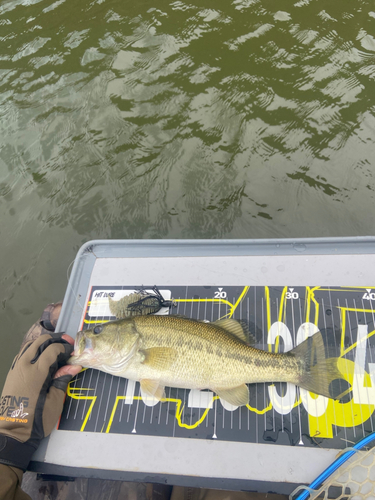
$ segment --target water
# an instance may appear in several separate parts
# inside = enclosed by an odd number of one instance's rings
[[[348,0],[301,0],[294,3],[283,0],[150,1],[104,0],[7,0],[0,5],[0,159],[1,258],[0,263],[1,326],[0,381],[4,376],[23,334],[48,302],[62,299],[67,283],[67,269],[81,244],[92,238],[240,238],[365,235],[374,234],[375,30],[375,7],[372,1]]]

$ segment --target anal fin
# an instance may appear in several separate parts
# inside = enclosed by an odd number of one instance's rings
[[[243,406],[249,404],[249,392],[248,387],[245,383],[237,387],[221,389],[217,388],[213,388],[219,397],[234,406]]]

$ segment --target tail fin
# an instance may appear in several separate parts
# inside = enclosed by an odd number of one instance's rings
[[[330,384],[335,380],[343,378],[337,366],[337,358],[325,358],[325,349],[321,333],[319,332],[308,338],[289,353],[294,355],[301,365],[302,371],[299,380],[297,384],[301,387],[316,394],[322,395],[334,399],[339,399],[343,395],[333,396],[330,393]],[[315,359],[317,363],[313,364]]]

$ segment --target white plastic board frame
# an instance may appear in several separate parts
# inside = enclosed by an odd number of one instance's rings
[[[361,325],[350,325],[351,331],[366,338],[374,328],[371,322],[375,283],[375,237],[357,238],[287,240],[111,240],[87,242],[79,251],[70,278],[57,330],[66,332],[74,337],[82,325],[93,290],[121,289],[157,285],[163,290],[171,289],[173,294],[180,287],[191,290],[209,289],[211,294],[234,289],[258,290],[273,294],[274,312],[264,313],[263,329],[269,341],[271,327],[279,319],[281,303],[276,295],[280,292],[284,300],[297,298],[304,293],[305,303],[312,289],[327,293],[332,291],[345,298],[336,306],[340,309],[351,310],[345,292],[352,301],[352,291],[356,293],[355,314],[367,314]],[[89,432],[81,425],[80,430],[55,430],[34,455],[31,469],[42,473],[115,479],[162,482],[191,486],[280,492],[289,494],[297,484],[311,482],[337,455],[337,448],[351,445],[350,439],[357,440],[373,429],[372,416],[375,400],[368,388],[359,405],[362,420],[352,423],[354,434],[344,426],[345,433],[337,432],[337,421],[325,427],[336,427],[335,446],[331,447],[321,428],[319,437],[324,447],[311,447],[311,435],[306,437],[299,427],[299,441],[285,439],[282,444],[248,442],[215,439],[209,431],[206,439],[195,439],[191,434],[152,435],[112,433],[106,416],[101,431]],[[352,353],[359,351],[355,361],[362,363],[358,376],[368,376],[364,349],[350,347]],[[313,307],[316,323],[320,321],[318,305],[325,301],[323,294]],[[235,412],[228,412],[225,408],[220,410],[232,425]],[[218,407],[218,402],[207,401],[208,414]],[[289,418],[284,411],[281,421],[283,427]],[[248,310],[252,311],[251,300],[259,300],[249,292],[250,302]],[[309,415],[309,426],[320,425]],[[273,422],[279,421],[279,414],[273,409]],[[336,305],[325,310],[335,315]],[[282,427],[276,434],[287,434]],[[102,395],[109,387],[103,384]],[[349,349],[343,342],[341,349]],[[372,352],[369,343],[367,354]],[[305,319],[306,306],[302,311]]]

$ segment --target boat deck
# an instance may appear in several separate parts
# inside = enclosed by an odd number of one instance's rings
[[[80,251],[75,262],[57,329],[74,336],[78,330],[113,319],[107,297],[118,300],[142,287],[150,289],[155,285],[166,300],[173,299],[174,307],[161,309],[157,314],[177,314],[208,321],[225,318],[246,319],[259,348],[280,352],[288,350],[320,329],[328,354],[338,358],[339,366],[350,390],[342,403],[313,395],[290,384],[254,384],[250,386],[250,404],[239,408],[222,401],[213,392],[167,388],[165,403],[146,398],[137,383],[93,370],[85,370],[70,384],[62,417],[57,428],[34,456],[31,469],[40,473],[199,487],[289,494],[298,484],[311,482],[335,458],[338,450],[349,446],[374,430],[375,389],[373,384],[375,273],[375,241],[372,237],[322,240],[230,241],[100,241],[87,243]],[[75,451],[72,455],[72,439]]]

